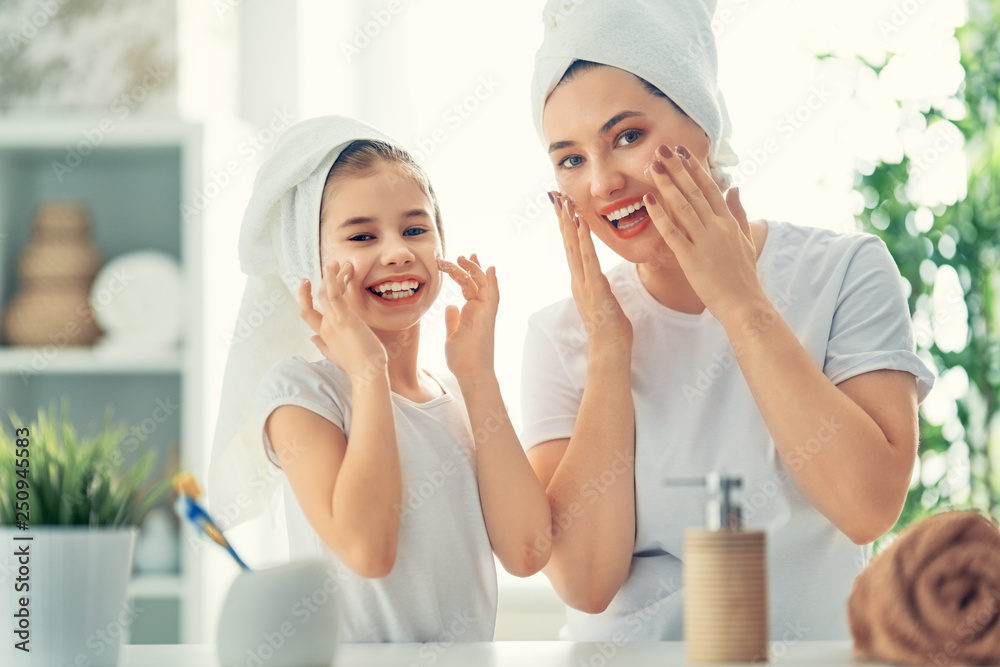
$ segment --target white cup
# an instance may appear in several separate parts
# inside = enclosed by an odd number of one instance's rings
[[[218,628],[217,643],[219,663],[225,667],[262,664],[271,667],[327,667],[332,664],[336,643],[336,580],[324,561],[316,559],[299,561],[268,569],[241,573],[233,583],[223,605]]]

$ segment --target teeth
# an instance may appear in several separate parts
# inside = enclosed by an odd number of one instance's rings
[[[412,280],[397,282],[386,282],[372,287],[371,289],[377,292],[390,292],[388,291],[398,292],[402,290],[416,290],[420,284],[416,281]]]
[[[630,228],[639,222],[637,221],[634,222],[623,226],[619,226],[618,228],[620,231],[623,230]]]
[[[391,300],[406,298],[415,294],[415,289],[407,289],[407,290],[387,292],[380,293],[380,297],[384,299]]]
[[[387,282],[370,287],[371,291],[377,294],[382,298],[388,300],[392,300],[410,297],[415,294],[419,287],[419,283],[413,279],[399,282]]]
[[[637,202],[621,209],[615,211],[605,216],[612,221],[616,221],[637,210],[642,207],[641,203]]]

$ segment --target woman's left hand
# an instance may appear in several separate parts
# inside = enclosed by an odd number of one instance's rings
[[[457,264],[439,258],[439,268],[449,275],[461,288],[466,302],[461,309],[453,305],[448,306],[445,313],[447,336],[445,345],[446,359],[450,370],[460,381],[486,379],[494,375],[494,338],[495,322],[499,301],[499,293],[495,267],[489,267],[484,272],[476,255],[472,254],[470,259],[460,256]]]
[[[653,222],[676,257],[689,283],[708,310],[720,320],[737,307],[763,294],[756,272],[757,253],[746,214],[740,202],[737,189],[732,188],[725,199],[717,184],[696,159],[681,145],[674,151],[661,145],[647,171],[658,191],[658,196],[647,195],[643,200]]]

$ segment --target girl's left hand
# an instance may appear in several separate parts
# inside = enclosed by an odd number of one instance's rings
[[[653,222],[674,254],[692,288],[711,313],[720,320],[740,305],[747,303],[763,294],[756,272],[757,251],[750,230],[750,225],[735,188],[730,189],[725,200],[716,182],[683,145],[673,151],[664,145],[658,148],[648,170],[659,196],[646,195],[644,202]]]
[[[466,302],[461,309],[453,305],[447,306],[445,314],[447,336],[445,346],[446,358],[450,371],[460,380],[473,380],[491,377],[494,372],[494,330],[499,301],[499,293],[495,267],[490,267],[484,272],[476,255],[472,253],[471,260],[460,255],[456,264],[440,258],[438,262],[439,268],[450,276],[461,288]]]

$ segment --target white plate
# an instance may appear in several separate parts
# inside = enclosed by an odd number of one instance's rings
[[[89,299],[97,321],[106,334],[108,343],[147,349],[173,346],[180,339],[182,324],[182,286],[179,266],[173,257],[158,251],[149,250],[124,254],[108,262],[95,278]]]

